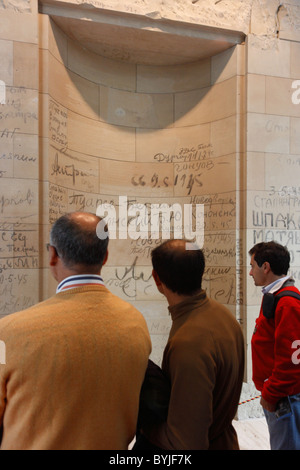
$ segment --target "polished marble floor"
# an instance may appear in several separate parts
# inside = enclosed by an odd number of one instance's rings
[[[255,418],[251,419],[243,420],[232,422],[235,428],[238,435],[239,442],[241,450],[270,450],[269,438],[269,434],[268,429],[265,418]]]

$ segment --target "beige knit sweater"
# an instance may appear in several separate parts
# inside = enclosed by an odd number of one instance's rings
[[[149,333],[143,316],[133,306],[113,295],[103,286],[84,286],[60,293],[29,309],[7,316],[0,320],[0,340],[6,343],[6,365],[0,365],[0,423],[3,427],[1,449],[126,449],[135,434],[139,403],[139,395],[151,348]]]

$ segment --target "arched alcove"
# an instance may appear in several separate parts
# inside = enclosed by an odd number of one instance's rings
[[[73,7],[62,12],[42,2],[41,26],[44,40],[41,46],[43,114],[46,123],[42,137],[46,201],[51,225],[61,213],[76,210],[96,211],[102,203],[114,206],[119,225],[121,210],[126,212],[125,233],[110,241],[109,260],[102,273],[109,289],[135,305],[144,315],[148,324],[153,344],[152,358],[159,363],[170,328],[170,319],[165,301],[155,288],[151,275],[150,250],[165,237],[162,232],[157,240],[150,233],[151,208],[164,203],[171,211],[161,217],[170,217],[171,232],[181,223],[182,237],[196,230],[197,206],[202,206],[204,211],[204,250],[206,257],[205,287],[211,297],[227,305],[241,322],[240,297],[239,254],[235,248],[243,243],[237,230],[239,223],[241,160],[243,141],[240,136],[244,110],[244,45],[240,34],[190,26],[159,23],[160,30],[155,22],[134,17],[101,15],[91,12],[89,20],[80,18],[80,9]],[[148,233],[135,240],[130,231],[130,222],[138,216],[132,213],[133,204],[147,211]],[[193,226],[185,227],[184,206],[189,206],[193,212]],[[49,278],[47,295],[56,288]]]

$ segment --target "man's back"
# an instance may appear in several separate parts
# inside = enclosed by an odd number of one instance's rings
[[[170,308],[173,323],[169,339],[164,354],[162,368],[170,379],[172,388],[167,423],[161,427],[156,439],[153,435],[147,437],[155,444],[164,448],[187,450],[200,449],[233,449],[238,448],[237,438],[231,423],[235,415],[242,386],[244,363],[244,346],[241,328],[229,310],[213,300],[207,298],[203,290],[200,294]]]
[[[27,310],[4,318],[0,322],[0,337],[6,344],[6,365],[0,365],[0,423],[5,409],[2,449],[125,449],[134,436],[139,404],[139,394],[151,349],[150,339],[146,323],[142,315],[129,304],[112,295],[104,286],[98,287],[88,286],[60,293],[50,299]]]

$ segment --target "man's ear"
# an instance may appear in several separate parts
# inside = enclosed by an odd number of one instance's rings
[[[152,273],[152,275],[154,280],[156,284],[156,285],[161,284],[159,277],[155,270],[153,268]]]
[[[161,292],[163,292],[163,284],[160,279],[156,271],[153,268],[152,273],[152,275],[158,290]]]
[[[50,245],[49,248],[49,265],[52,266],[56,266],[59,259],[59,257],[57,253],[56,248],[54,246]]]
[[[107,250],[103,261],[102,266],[106,264],[108,257],[108,250]]]
[[[268,274],[271,270],[270,263],[266,261],[266,262],[263,263],[263,269],[265,274]]]

